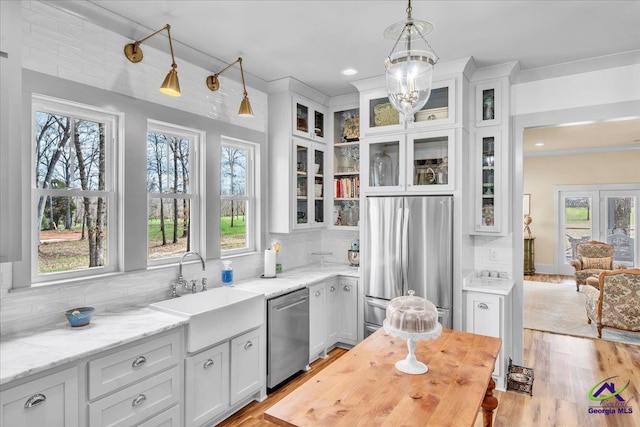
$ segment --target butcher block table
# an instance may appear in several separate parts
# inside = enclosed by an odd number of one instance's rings
[[[428,366],[428,372],[420,375],[405,374],[395,369],[395,363],[407,356],[407,341],[389,335],[381,328],[330,365],[266,411],[263,418],[281,426],[453,426],[472,426],[482,406],[485,426],[492,426],[492,414],[498,403],[492,393],[495,384],[491,377],[495,361],[500,349],[501,340],[497,338],[444,329],[441,336],[434,340],[418,342],[415,352],[416,358]]]

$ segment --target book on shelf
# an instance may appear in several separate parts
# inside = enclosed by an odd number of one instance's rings
[[[336,178],[334,179],[335,195],[336,198],[359,198],[360,186],[360,180],[359,176],[353,176],[349,177]]]

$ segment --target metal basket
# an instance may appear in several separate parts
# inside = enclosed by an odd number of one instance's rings
[[[507,380],[507,390],[512,390],[528,394],[532,397],[532,391],[534,379],[534,370],[531,368],[513,365],[510,357],[509,362]]]

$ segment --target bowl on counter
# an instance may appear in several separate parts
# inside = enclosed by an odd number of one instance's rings
[[[89,324],[92,317],[94,311],[94,307],[80,307],[78,308],[74,308],[66,311],[65,315],[70,325],[74,327],[84,326]]]

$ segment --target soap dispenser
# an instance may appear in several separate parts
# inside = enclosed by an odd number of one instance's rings
[[[223,266],[221,271],[222,283],[223,285],[228,286],[233,286],[233,274],[232,261],[223,261]]]

